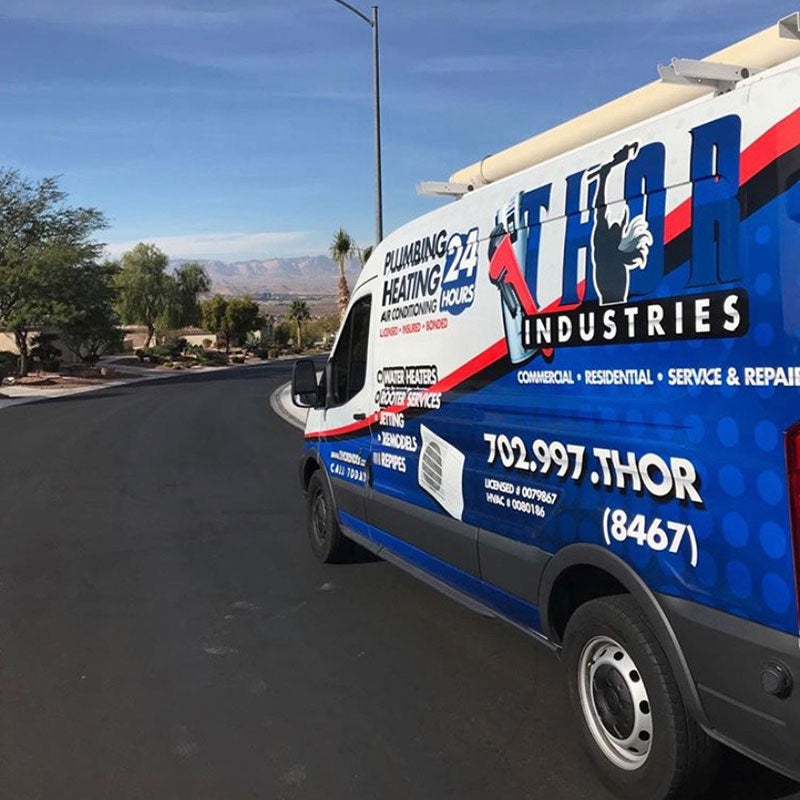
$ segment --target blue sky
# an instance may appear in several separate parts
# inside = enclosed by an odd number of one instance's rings
[[[141,240],[157,242],[171,257],[234,260],[324,253],[334,231],[341,225],[365,246],[374,240],[371,31],[364,22],[330,0],[0,0],[0,163],[34,179],[58,174],[72,204],[95,206],[107,215],[111,227],[102,235],[114,255]],[[794,9],[776,0],[652,0],[638,4],[619,0],[381,0],[380,5],[385,229],[390,230],[442,202],[416,196],[413,185],[420,180],[442,180],[459,168],[656,78],[656,64],[675,56],[699,58],[767,26]],[[369,15],[371,5],[352,0]]]

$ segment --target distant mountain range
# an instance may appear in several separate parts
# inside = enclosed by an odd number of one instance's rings
[[[200,261],[212,279],[212,291],[222,294],[238,296],[247,294],[251,295],[276,294],[323,295],[336,293],[339,273],[338,267],[326,255],[291,258],[279,258],[234,262],[212,261]],[[360,263],[354,258],[346,265],[346,273],[351,289],[360,271]],[[187,260],[172,260],[169,265],[176,268]]]

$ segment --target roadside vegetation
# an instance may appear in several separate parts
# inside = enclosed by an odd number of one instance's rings
[[[116,324],[110,287],[112,268],[99,262],[102,246],[93,237],[108,224],[98,209],[66,206],[66,193],[59,189],[57,178],[46,178],[35,184],[27,180],[14,170],[2,169],[0,173],[0,328],[12,335],[19,355],[13,354],[14,368],[22,375],[27,374],[35,347],[49,360],[55,355],[52,343],[35,335],[44,326],[65,326],[70,328],[69,347],[81,358],[91,358],[91,353],[105,348],[106,343],[97,341],[98,337],[113,339],[112,330]],[[7,370],[11,360],[7,354],[0,361]]]
[[[372,252],[374,246],[368,246],[361,249],[350,234],[340,227],[334,235],[329,246],[329,253],[330,257],[339,269],[339,277],[337,299],[340,319],[343,319],[350,297],[350,292],[345,273],[345,268],[347,261],[356,257],[362,269]]]
[[[183,369],[197,365],[210,366],[244,362],[248,357],[269,358],[327,350],[331,345],[350,295],[345,272],[346,261],[357,256],[362,266],[372,248],[359,248],[351,236],[340,228],[334,236],[328,251],[340,270],[337,300],[339,314],[314,315],[306,299],[296,297],[278,318],[263,313],[253,298],[211,295],[211,280],[200,262],[188,262],[170,270],[169,256],[152,243],[140,242],[115,261],[103,257],[104,245],[97,237],[108,226],[105,216],[99,209],[70,206],[56,176],[30,182],[13,169],[0,169],[0,337],[6,336],[6,348],[0,347],[0,379],[13,375],[24,377],[32,370],[90,375],[102,357],[125,352],[123,326],[137,326],[145,332],[143,344],[130,354],[129,362]],[[194,332],[191,342],[183,332]]]

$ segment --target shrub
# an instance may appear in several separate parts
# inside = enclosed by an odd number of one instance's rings
[[[138,348],[135,352],[140,361],[145,361],[149,363],[162,364],[169,359],[162,354],[157,353],[155,347],[149,347],[147,348]]]
[[[215,351],[206,351],[201,348],[196,354],[197,362],[204,366],[222,366],[228,363],[227,358],[224,353],[219,353]]]
[[[159,345],[149,348],[150,352],[150,357],[162,361],[171,360],[180,355],[180,350],[177,343]]]
[[[175,346],[167,345],[157,345],[152,347],[138,349],[134,352],[140,360],[162,365],[166,365],[176,359],[180,357],[180,354]]]
[[[57,338],[56,334],[48,333],[39,333],[32,339],[31,356],[38,361],[43,370],[51,372],[57,372],[60,365],[60,358],[63,352],[53,344]]]
[[[178,338],[172,334],[165,334],[167,335],[160,336],[156,348],[163,348],[167,350],[171,356],[175,357],[183,353],[188,345],[188,341],[183,337]]]
[[[0,351],[0,380],[10,375],[16,374],[18,372],[19,362],[19,358],[16,353],[9,351]]]
[[[262,347],[261,338],[253,333],[252,332],[247,334],[247,336],[243,346],[244,352],[255,354]]]

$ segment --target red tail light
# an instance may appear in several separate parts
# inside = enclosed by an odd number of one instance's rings
[[[787,429],[785,436],[785,442],[787,469],[787,482],[791,519],[791,532],[796,590],[796,595],[798,602],[798,613],[800,617],[800,422]]]

